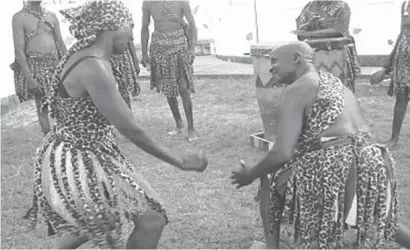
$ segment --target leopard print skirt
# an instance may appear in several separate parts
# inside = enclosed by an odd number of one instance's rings
[[[134,97],[138,96],[140,93],[140,86],[138,80],[139,66],[134,64],[133,57],[129,48],[127,48],[123,54],[117,55],[113,55],[110,61],[113,70],[113,74],[116,80],[118,88],[122,97],[129,107],[131,107],[131,96]]]
[[[58,53],[44,53],[32,50],[27,50],[26,55],[29,67],[30,70],[34,78],[43,88],[46,93],[50,87],[51,82],[54,72],[56,66],[58,62]],[[23,73],[19,66],[16,62],[10,65],[10,66],[14,73],[15,88],[16,94],[21,104],[34,98],[37,99],[42,99],[45,95],[38,96],[30,89]]]
[[[355,92],[355,85],[356,75],[361,72],[360,71],[360,67],[358,61],[358,57],[356,51],[355,45],[354,44],[350,46],[346,46],[346,56],[347,70],[346,75],[345,84],[354,94]]]
[[[187,87],[190,93],[195,93],[193,78],[193,74],[192,55],[189,50],[187,37],[182,29],[171,33],[163,33],[156,31],[152,34],[152,38],[150,47],[151,67],[151,79],[150,88],[151,90],[155,89],[159,92],[161,92],[168,97],[177,97],[179,94],[179,87],[178,82],[181,78],[185,78],[187,82]]]
[[[400,39],[393,61],[391,81],[389,88],[388,95],[395,96],[399,99],[406,99],[410,98],[410,88],[409,90],[410,82],[410,39],[404,36]]]
[[[272,228],[279,223],[287,222],[286,225],[290,225],[294,234],[297,246],[303,248],[342,248],[344,240],[344,233],[349,226],[355,228],[357,234],[355,246],[361,248],[383,248],[386,241],[393,241],[397,226],[397,205],[398,201],[396,183],[394,176],[394,163],[387,149],[380,145],[370,145],[361,139],[360,143],[338,143],[301,154],[280,170],[271,181],[270,221]]]
[[[30,229],[35,229],[41,214],[48,226],[48,232],[50,236],[79,235],[88,237],[92,245],[96,247],[113,249],[124,248],[125,238],[132,225],[132,221],[136,221],[138,216],[150,209],[164,215],[167,224],[168,219],[160,197],[151,187],[138,172],[136,167],[129,162],[120,151],[114,136],[114,131],[103,123],[96,123],[95,120],[104,118],[93,109],[84,106],[79,117],[89,117],[87,126],[76,123],[73,113],[65,116],[66,124],[62,126],[61,121],[57,122],[55,131],[51,132],[45,137],[41,146],[36,153],[34,169],[33,205],[24,217],[30,220]],[[76,99],[67,99],[74,109],[76,102],[85,103],[81,97]],[[87,105],[91,104],[91,99],[86,99]]]

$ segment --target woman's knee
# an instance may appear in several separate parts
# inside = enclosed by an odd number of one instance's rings
[[[155,211],[151,210],[149,210],[138,216],[138,217],[135,222],[137,227],[145,231],[150,232],[162,232],[163,228],[164,228],[166,223],[166,219],[164,215]]]

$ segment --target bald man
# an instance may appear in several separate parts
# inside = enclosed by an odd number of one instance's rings
[[[370,136],[370,130],[355,96],[340,80],[329,73],[317,71],[313,64],[313,50],[305,42],[294,42],[276,47],[271,53],[272,75],[275,81],[287,84],[280,109],[281,117],[274,147],[265,158],[253,167],[248,166],[241,160],[241,168],[232,174],[233,183],[239,188],[251,184],[255,179],[270,177],[262,185],[261,211],[268,248],[279,248],[280,221],[288,221],[294,228],[296,238],[300,248],[341,248],[345,228],[358,228],[358,239],[356,243],[360,248],[369,247],[382,248],[385,241],[395,240],[403,246],[410,247],[410,233],[408,229],[398,225],[396,180],[394,174],[394,162],[385,146],[370,144],[366,141]],[[369,245],[368,239],[372,236],[369,229],[376,225],[376,235],[380,236],[376,245]]]

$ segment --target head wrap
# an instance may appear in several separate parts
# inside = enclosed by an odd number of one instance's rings
[[[51,86],[52,87],[46,91],[48,92],[42,108],[49,108],[51,116],[54,116],[53,108],[56,95],[57,95],[60,83],[61,74],[65,64],[73,54],[93,44],[96,39],[98,34],[103,31],[116,30],[128,22],[133,22],[132,16],[130,10],[126,7],[122,1],[116,0],[92,0],[80,6],[59,11],[64,17],[71,24],[69,28],[70,33],[78,40],[76,42],[63,57],[56,68]]]
[[[121,1],[109,0],[101,0],[97,1],[92,1],[82,6],[59,11],[71,24],[69,28],[71,34],[78,40],[88,38],[97,35],[99,32],[107,30],[116,30],[122,25],[127,22],[132,22],[132,16],[129,9]]]

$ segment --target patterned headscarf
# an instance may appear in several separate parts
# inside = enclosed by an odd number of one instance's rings
[[[96,1],[92,1],[82,6],[59,11],[71,24],[69,28],[70,32],[77,40],[86,39],[97,35],[99,32],[107,30],[116,30],[123,24],[127,22],[132,22],[132,16],[129,9],[120,1],[110,0],[100,0]]]
[[[92,0],[80,6],[59,11],[71,24],[69,28],[70,32],[78,41],[70,48],[65,56],[61,60],[56,68],[51,86],[47,94],[45,101],[42,109],[49,108],[52,116],[56,115],[53,109],[60,84],[61,74],[65,64],[73,54],[83,49],[92,45],[95,41],[99,33],[103,31],[116,30],[126,23],[133,22],[132,16],[130,10],[126,7],[122,1],[116,0]]]

